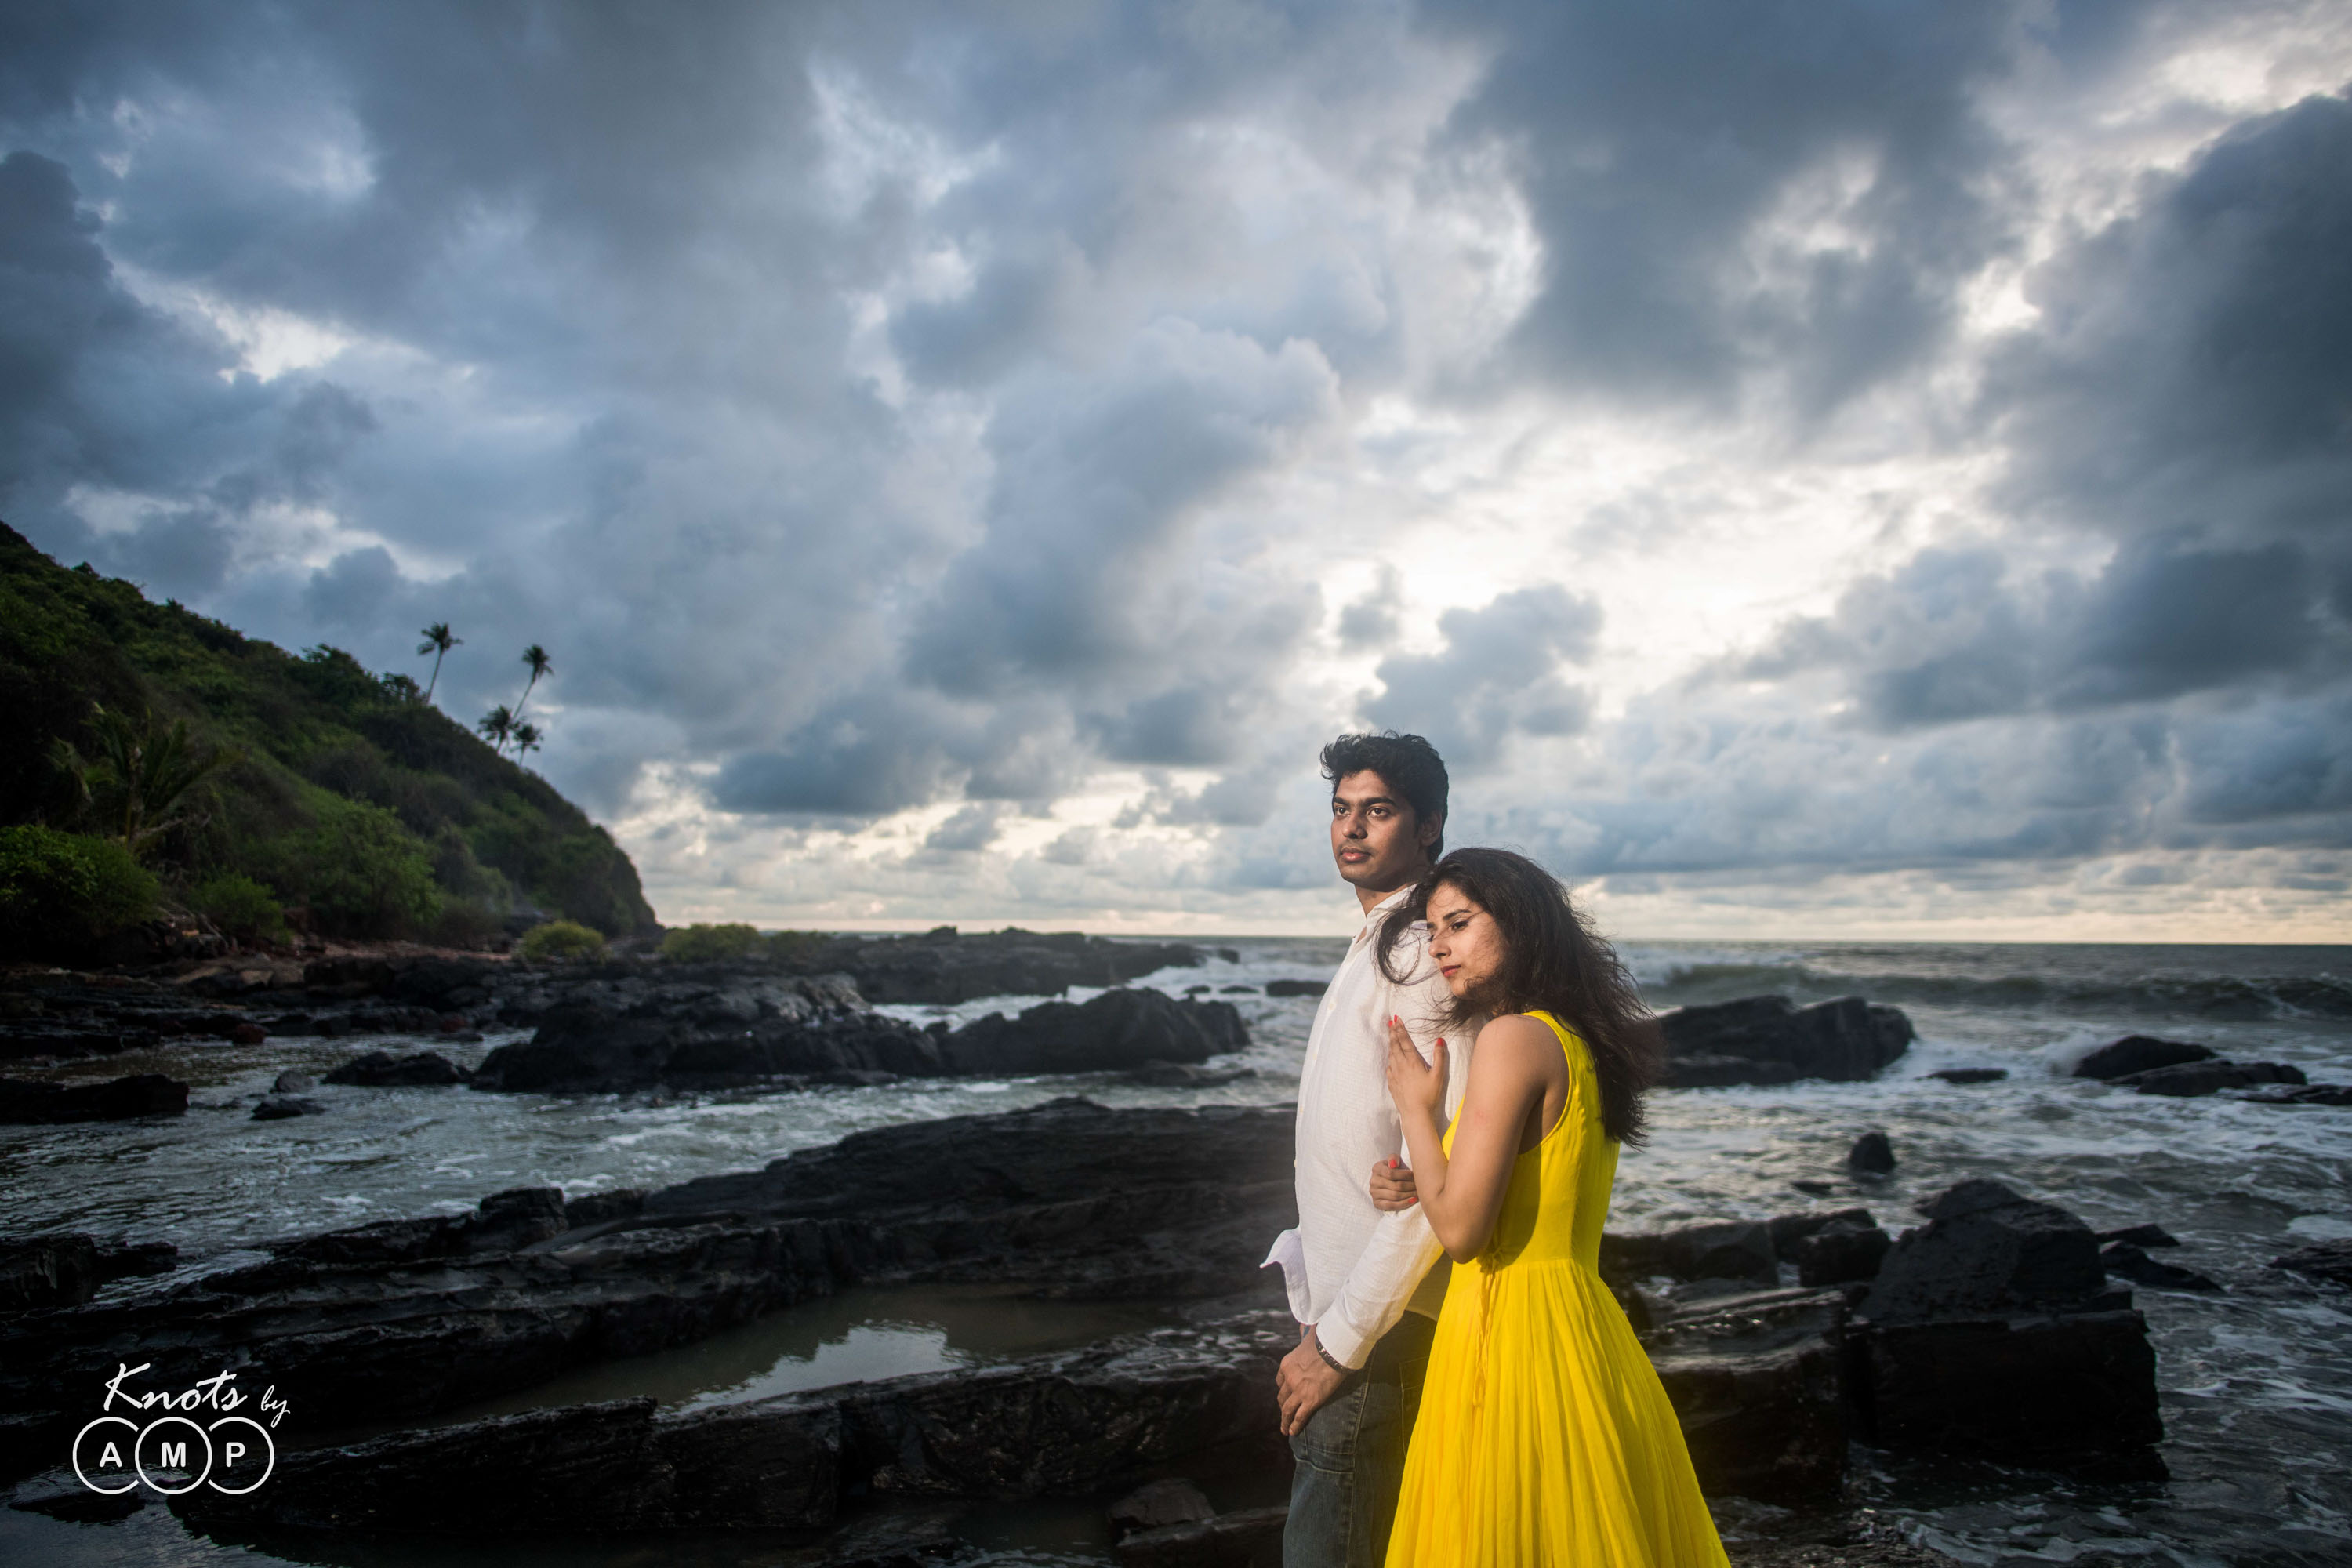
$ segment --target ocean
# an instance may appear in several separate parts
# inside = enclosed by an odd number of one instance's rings
[[[1967,1176],[1992,1176],[2109,1228],[2153,1221],[2185,1244],[2161,1256],[2221,1281],[2220,1294],[2137,1289],[2158,1350],[2169,1481],[2099,1485],[1990,1466],[1886,1465],[1864,1453],[1850,1500],[1919,1543],[1981,1566],[2121,1561],[2210,1568],[2352,1563],[2352,1296],[2311,1289],[2264,1267],[2279,1252],[2352,1232],[2352,1110],[2147,1097],[2066,1076],[2084,1051],[2130,1032],[2200,1041],[2237,1059],[2289,1062],[2316,1081],[2352,1082],[2352,947],[1625,942],[1620,949],[1656,1007],[1777,992],[1804,1002],[1853,994],[1904,1007],[1921,1038],[1872,1083],[1661,1091],[1650,1145],[1622,1161],[1611,1224],[1629,1229],[1856,1201],[1898,1229],[1914,1202]],[[1242,1008],[1255,1043],[1229,1062],[1258,1076],[1205,1090],[1150,1089],[1098,1077],[914,1081],[794,1093],[558,1099],[418,1089],[322,1089],[329,1115],[257,1124],[249,1108],[282,1069],[322,1070],[353,1055],[352,1043],[302,1039],[187,1047],[52,1070],[65,1079],[163,1069],[195,1086],[184,1122],[0,1129],[11,1233],[71,1228],[176,1243],[188,1268],[251,1262],[259,1241],[332,1226],[462,1209],[502,1187],[558,1184],[570,1195],[742,1169],[878,1124],[1015,1108],[1076,1092],[1113,1105],[1286,1102],[1292,1096],[1315,1002],[1262,995],[1268,979],[1326,977],[1345,948],[1339,941],[1240,938],[1203,942],[1236,954],[1142,981],[1178,994],[1204,984]],[[919,1299],[851,1298],[789,1324],[756,1325],[703,1351],[499,1405],[643,1390],[699,1403],[1012,1355],[1129,1325],[1114,1314],[1070,1320],[938,1291]],[[152,1506],[117,1525],[77,1525],[0,1510],[0,1560],[72,1563],[308,1561],[215,1545]],[[1101,1562],[1087,1526],[1048,1515],[1004,1525],[1002,1561]],[[1854,1136],[1886,1131],[1900,1161],[1892,1177],[1857,1187],[1842,1161]],[[388,1564],[472,1561],[473,1550],[373,1545],[365,1560]],[[992,998],[950,1008],[890,1008],[921,1021],[1015,1010],[1036,998]],[[1927,1076],[1943,1068],[2002,1068],[2002,1081],[1957,1088]],[[1769,1510],[1734,1507],[1727,1526],[1769,1528]],[[734,1563],[722,1545],[702,1542],[693,1561]],[[482,1561],[540,1560],[484,1543]],[[507,1037],[449,1051],[470,1063]]]

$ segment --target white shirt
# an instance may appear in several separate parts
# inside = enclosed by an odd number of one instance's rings
[[[1392,1156],[1406,1161],[1401,1121],[1385,1085],[1389,1018],[1398,1016],[1428,1057],[1431,1019],[1452,999],[1427,952],[1425,931],[1407,931],[1391,959],[1408,980],[1400,985],[1381,973],[1374,953],[1377,927],[1410,889],[1401,889],[1370,910],[1323,998],[1310,1037],[1300,1081],[1296,1124],[1295,1178],[1299,1224],[1276,1238],[1265,1266],[1282,1265],[1294,1317],[1317,1327],[1318,1343],[1340,1365],[1360,1368],[1375,1342],[1409,1310],[1434,1318],[1443,1300],[1449,1270],[1435,1267],[1442,1251],[1420,1206],[1383,1215],[1371,1203],[1368,1183],[1375,1164]],[[1470,1040],[1448,1037],[1447,1116],[1458,1110],[1467,1073]]]

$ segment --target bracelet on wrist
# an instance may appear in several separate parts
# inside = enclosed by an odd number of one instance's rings
[[[1318,1334],[1314,1336],[1314,1342],[1318,1354],[1328,1366],[1343,1376],[1350,1374],[1353,1370],[1340,1363],[1322,1344]]]

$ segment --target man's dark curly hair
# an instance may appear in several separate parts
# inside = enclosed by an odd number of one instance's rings
[[[1418,824],[1435,818],[1442,824],[1447,810],[1449,779],[1445,766],[1436,749],[1424,737],[1390,731],[1379,733],[1349,733],[1340,735],[1321,750],[1320,761],[1323,776],[1335,787],[1347,776],[1364,770],[1375,773],[1412,807]],[[1443,854],[1444,843],[1442,832],[1426,851],[1433,860]]]

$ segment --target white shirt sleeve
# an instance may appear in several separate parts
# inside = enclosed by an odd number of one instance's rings
[[[1399,1321],[1421,1282],[1443,1252],[1421,1205],[1381,1215],[1371,1240],[1316,1327],[1318,1342],[1334,1360],[1351,1370],[1362,1367],[1375,1342]],[[1459,1111],[1468,1071],[1469,1043],[1448,1040],[1449,1067],[1444,1106],[1448,1121]],[[1410,1161],[1400,1141],[1399,1159]]]

